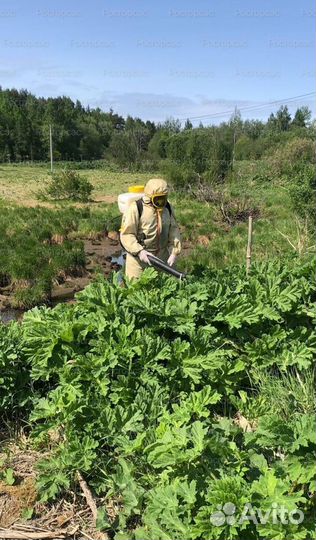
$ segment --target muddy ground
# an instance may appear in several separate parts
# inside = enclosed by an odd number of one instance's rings
[[[96,272],[101,272],[106,278],[111,272],[120,270],[122,268],[123,260],[117,232],[111,232],[106,236],[100,236],[95,239],[90,239],[82,238],[84,245],[84,249],[86,257],[86,265],[82,276],[76,277],[68,277],[60,283],[53,286],[51,296],[51,302],[53,306],[62,301],[73,298],[75,293],[84,288],[91,282]]]
[[[61,302],[70,302],[74,297],[75,293],[85,288],[93,279],[96,272],[100,272],[107,278],[111,272],[120,270],[124,262],[117,232],[113,231],[103,235],[100,234],[97,238],[79,238],[77,239],[83,241],[86,258],[86,267],[80,271],[78,276],[70,276],[62,273],[53,285],[50,300],[49,298],[48,305],[54,306]],[[23,316],[24,310],[15,309],[13,304],[14,290],[9,287],[4,287],[0,289],[0,321],[6,323],[12,320],[20,320]]]

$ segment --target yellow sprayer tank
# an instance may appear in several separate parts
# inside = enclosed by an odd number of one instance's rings
[[[134,185],[136,186],[131,186],[128,188],[128,192],[120,194],[118,197],[118,206],[121,213],[124,214],[132,202],[137,200],[141,198],[144,194],[144,185]]]

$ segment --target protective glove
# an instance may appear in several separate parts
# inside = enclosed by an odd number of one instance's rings
[[[138,258],[139,256],[140,261],[151,266],[151,263],[148,257],[149,254],[150,256],[150,253],[144,249],[138,253]]]
[[[169,257],[167,261],[167,264],[172,267],[174,264],[176,260],[176,255],[175,255],[172,253]]]

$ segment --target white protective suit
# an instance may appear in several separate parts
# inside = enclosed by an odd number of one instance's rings
[[[180,253],[181,249],[180,232],[176,221],[172,207],[155,208],[153,202],[155,196],[167,196],[168,192],[168,186],[164,179],[155,178],[148,181],[144,190],[142,214],[140,218],[136,202],[133,202],[129,207],[123,217],[120,238],[123,246],[127,252],[125,273],[128,278],[139,278],[146,265],[140,261],[138,255],[143,249],[167,262],[169,256],[172,252],[176,257]]]

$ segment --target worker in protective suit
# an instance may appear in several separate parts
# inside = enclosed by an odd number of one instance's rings
[[[127,253],[125,273],[128,278],[139,278],[145,267],[150,264],[147,254],[152,254],[158,257],[171,266],[173,266],[181,250],[180,232],[174,216],[173,210],[168,200],[168,187],[165,180],[159,178],[155,178],[148,181],[144,190],[144,195],[141,200],[133,202],[128,208],[126,212],[123,216],[120,236],[121,242]]]

